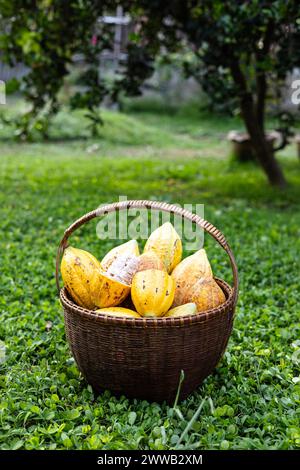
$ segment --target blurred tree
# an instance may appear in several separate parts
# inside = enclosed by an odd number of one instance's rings
[[[269,80],[284,80],[287,73],[300,64],[299,45],[299,27],[300,21],[298,0],[278,0],[274,1],[260,0],[175,0],[168,2],[161,0],[134,0],[126,2],[137,24],[135,40],[135,57],[143,58],[139,65],[134,61],[134,69],[139,68],[139,76],[143,77],[142,68],[149,71],[149,57],[153,58],[159,53],[166,51],[175,51],[183,47],[190,47],[196,59],[185,65],[186,74],[196,76],[207,92],[217,100],[225,100],[237,97],[244,122],[251,139],[252,147],[257,158],[268,177],[271,184],[283,187],[286,183],[281,169],[265,137],[265,107]],[[132,69],[130,59],[127,66],[127,89],[137,87],[138,81]]]
[[[98,2],[91,0],[73,0],[69,2],[57,0],[0,0],[0,19],[1,29],[0,38],[1,60],[5,60],[8,64],[13,65],[17,62],[22,62],[30,71],[18,84],[27,100],[31,105],[31,109],[17,119],[17,131],[21,138],[29,138],[32,132],[36,130],[46,137],[51,116],[57,112],[59,108],[57,96],[69,71],[75,53],[82,53],[87,65],[80,77],[80,82],[83,86],[82,91],[77,93],[72,97],[71,105],[74,109],[82,107],[88,110],[87,115],[91,122],[91,130],[95,134],[101,121],[98,110],[99,105],[108,91],[105,82],[99,74],[99,56],[101,51],[110,47],[111,33],[106,25],[97,23],[97,32],[95,28],[97,19],[116,3],[109,0]],[[14,91],[17,87],[14,78]]]

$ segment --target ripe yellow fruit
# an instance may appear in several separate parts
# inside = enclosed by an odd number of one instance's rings
[[[205,279],[213,279],[213,273],[205,250],[201,249],[192,255],[183,260],[177,265],[172,273],[172,276],[175,281],[176,287],[174,301],[174,306],[181,305],[191,301],[190,298],[190,293],[194,286]]]
[[[153,251],[158,255],[163,262],[168,273],[170,273],[181,260],[182,254],[182,243],[180,238],[178,234],[171,223],[167,222],[153,231],[145,245],[144,252]]]
[[[196,303],[198,312],[203,312],[215,308],[224,303],[226,299],[223,291],[214,279],[206,279],[195,284],[190,292],[189,301]]]
[[[123,254],[130,255],[139,256],[139,249],[138,244],[136,240],[131,240],[129,241],[116,247],[115,247],[107,253],[104,257],[101,262],[101,266],[102,266],[104,270],[107,270],[111,265],[120,255],[125,255]]]
[[[102,314],[111,315],[109,316],[124,317],[141,318],[141,316],[136,312],[130,309],[121,307],[112,307],[108,308],[97,309],[94,313]]]
[[[144,271],[150,269],[165,270],[165,267],[163,262],[157,254],[153,251],[148,251],[139,256],[138,261],[138,266],[136,272]]]
[[[95,273],[91,281],[90,286],[91,298],[94,305],[100,308],[113,307],[119,305],[128,295],[130,291],[130,285],[125,284],[111,277],[101,268],[94,272]]]
[[[166,317],[179,317],[193,315],[197,314],[197,306],[196,304],[191,302],[171,309],[163,316]]]
[[[209,279],[200,280],[191,285],[189,290],[185,292],[185,295],[181,298],[182,306],[188,302],[192,302],[196,304],[198,313],[206,311],[214,308],[224,303],[226,299],[223,291],[222,290],[213,278]],[[175,299],[172,307],[176,306]]]
[[[71,247],[66,248],[63,255],[61,265],[61,272],[64,284],[69,293],[77,304],[82,307],[89,309],[93,309],[95,306],[91,298],[91,294],[90,287],[96,271],[101,268],[100,263],[93,255],[86,251],[74,248],[70,246]]]
[[[136,273],[133,278],[131,292],[132,300],[137,311],[141,316],[150,317],[159,317],[164,315],[169,309],[173,302],[175,290],[175,283],[171,276],[165,271],[152,269]]]

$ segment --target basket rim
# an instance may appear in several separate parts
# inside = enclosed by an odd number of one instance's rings
[[[99,324],[123,325],[137,327],[145,327],[143,328],[162,326],[185,326],[209,320],[209,318],[217,314],[222,314],[230,312],[233,317],[236,303],[233,288],[228,283],[221,279],[215,277],[214,278],[225,294],[227,298],[226,301],[219,306],[201,313],[194,315],[189,315],[181,317],[170,317],[142,318],[119,317],[102,314],[96,314],[91,310],[79,306],[71,300],[65,287],[61,288],[60,293],[60,300],[64,310],[68,310],[75,314]]]

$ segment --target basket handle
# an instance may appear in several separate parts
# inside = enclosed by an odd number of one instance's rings
[[[233,288],[234,306],[236,302],[238,294],[238,274],[237,265],[233,253],[224,236],[219,230],[207,221],[197,215],[190,212],[175,205],[168,204],[163,202],[150,201],[146,200],[127,200],[99,207],[99,208],[84,215],[73,223],[65,230],[64,235],[59,245],[56,258],[56,284],[58,292],[60,292],[59,273],[60,261],[67,244],[68,239],[75,230],[94,218],[119,210],[125,210],[131,208],[139,208],[159,210],[171,213],[182,217],[195,223],[209,234],[218,242],[228,255],[230,260],[233,276]]]

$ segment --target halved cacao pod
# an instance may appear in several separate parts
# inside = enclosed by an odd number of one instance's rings
[[[171,309],[163,316],[166,317],[179,317],[193,315],[197,314],[197,306],[196,304],[191,302]]]
[[[109,276],[124,284],[131,285],[133,276],[137,271],[139,264],[139,257],[131,254],[121,254],[111,263],[110,267],[106,271]]]
[[[191,301],[190,298],[190,294],[191,290],[195,284],[206,279],[212,279],[213,275],[211,267],[205,251],[203,248],[184,259],[177,265],[172,273],[172,276],[175,281],[176,288],[173,306],[177,306]]]
[[[137,272],[148,270],[150,269],[165,270],[165,267],[163,262],[157,254],[153,251],[150,251],[150,250],[140,255],[138,259],[138,263]]]
[[[133,278],[131,292],[132,300],[137,311],[141,316],[150,317],[159,317],[164,315],[169,309],[172,304],[174,298],[175,286],[174,280],[169,276],[167,272],[161,270],[152,269],[136,273]]]
[[[95,273],[90,285],[91,298],[94,305],[100,308],[113,307],[119,305],[128,295],[130,291],[130,285],[125,284],[111,277],[100,267]]]
[[[182,254],[182,243],[180,238],[178,234],[171,223],[167,222],[153,231],[145,245],[144,252],[153,251],[158,255],[163,262],[168,273],[170,273],[181,260]]]
[[[61,266],[61,272],[64,284],[69,293],[77,304],[82,307],[89,309],[93,309],[95,306],[91,298],[90,286],[96,271],[101,268],[100,262],[90,253],[84,250],[74,248],[70,246],[65,249],[62,259]]]
[[[111,307],[107,308],[98,309],[94,312],[97,314],[102,314],[119,317],[124,317],[141,318],[141,317],[138,313],[133,310],[127,308],[117,307]]]
[[[111,265],[120,255],[124,255],[125,254],[130,255],[139,256],[139,248],[138,244],[136,240],[131,240],[121,245],[115,247],[107,253],[104,257],[101,262],[101,266],[102,266],[104,270],[107,270]]]

